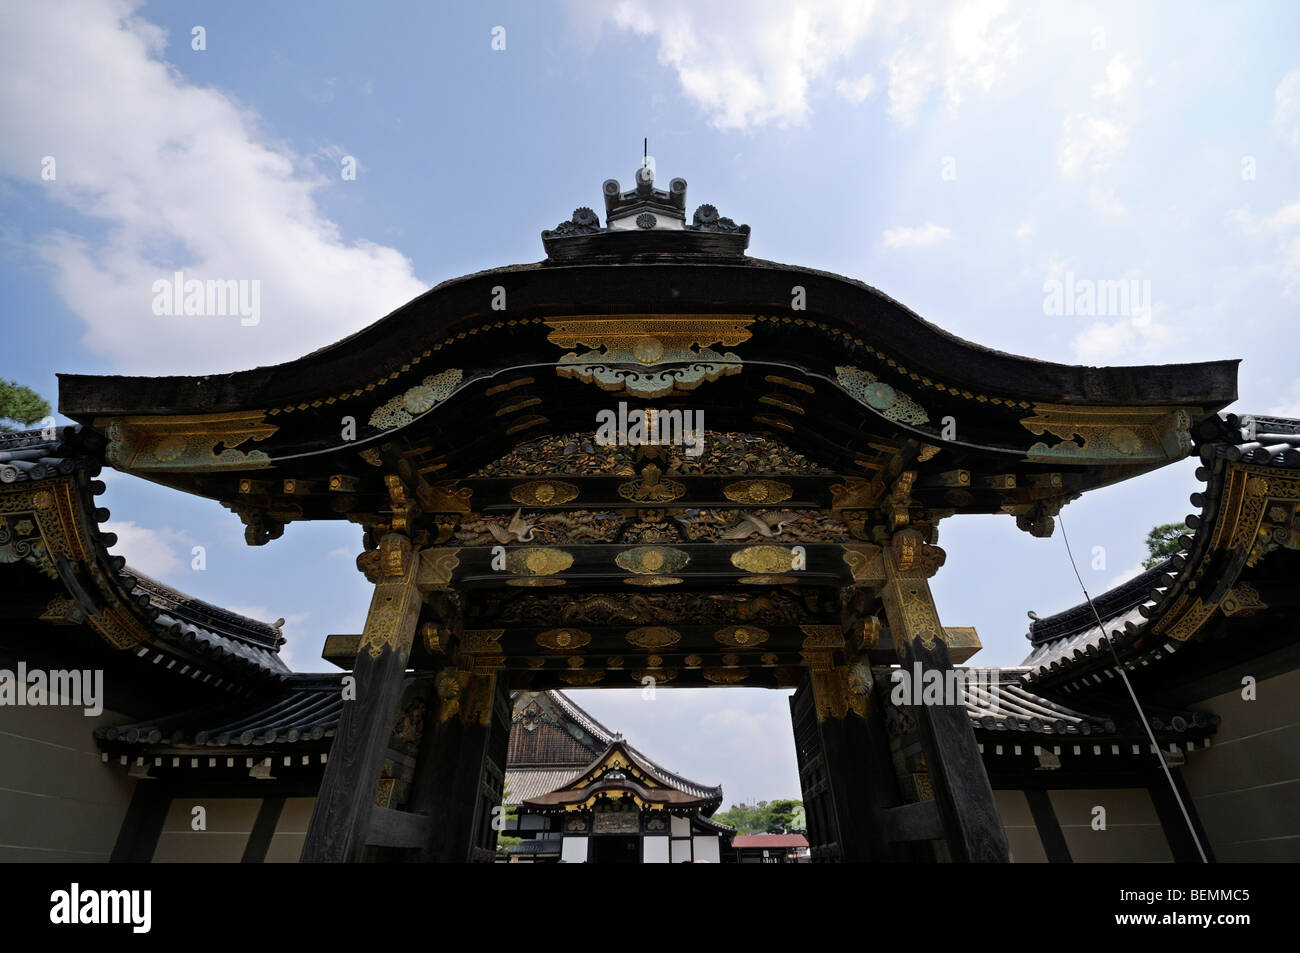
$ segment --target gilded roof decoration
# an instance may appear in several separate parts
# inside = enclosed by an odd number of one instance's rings
[[[368,424],[383,431],[410,424],[414,419],[450,397],[461,383],[463,372],[456,368],[451,368],[424,378],[421,382],[407,389],[403,394],[394,397],[372,411]]]
[[[689,563],[690,557],[685,551],[671,548],[656,546],[644,546],[622,551],[615,558],[616,564],[626,571],[641,574],[673,573],[679,571]]]
[[[124,471],[149,471],[196,472],[271,467],[271,460],[265,452],[257,449],[237,450],[249,441],[263,441],[277,432],[278,427],[265,422],[266,411],[256,411],[199,415],[133,416],[95,419],[95,426],[109,441],[103,457],[109,465]]]
[[[851,366],[836,366],[837,381],[844,390],[857,401],[881,413],[887,420],[911,425],[920,425],[929,422],[928,412],[907,395],[881,380],[869,371]]]
[[[1082,463],[1128,462],[1135,463],[1162,463],[1182,459],[1190,450],[1191,414],[1188,409],[1105,407],[1035,404],[1033,416],[1021,420],[1021,424],[1034,435],[1057,437],[1056,443],[1049,444],[1046,440],[1035,442],[1025,454],[1028,460],[1058,460]]]
[[[794,492],[788,484],[776,481],[763,479],[753,480],[744,480],[728,484],[724,487],[723,492],[727,499],[742,504],[754,505],[775,504],[789,499]]]
[[[685,493],[685,486],[678,482],[663,478],[661,469],[653,464],[648,464],[641,473],[640,479],[626,482],[618,487],[619,495],[628,501],[647,503],[665,503],[680,499]]]
[[[561,505],[577,498],[579,494],[578,488],[572,484],[560,481],[541,480],[532,481],[513,487],[510,492],[511,498],[521,504],[532,506],[542,506]]]
[[[634,681],[641,682],[648,678],[660,683],[668,683],[677,677],[679,671],[675,668],[631,669],[629,673]]]
[[[793,568],[794,556],[790,547],[767,545],[746,547],[731,554],[730,559],[733,566],[746,572],[768,574],[788,572]]]
[[[573,555],[563,550],[546,547],[525,547],[508,551],[506,558],[506,568],[508,572],[517,575],[548,576],[567,570],[573,563]]]
[[[591,642],[591,634],[580,629],[568,628],[546,630],[535,637],[536,644],[544,648],[561,652],[574,652]]]
[[[701,670],[705,679],[716,684],[735,684],[745,680],[749,675],[749,670],[745,668],[705,668]]]
[[[589,432],[544,436],[518,444],[514,449],[476,471],[472,477],[501,477],[573,475],[599,475],[634,476],[638,447],[623,445],[599,445]],[[756,472],[780,474],[832,475],[835,471],[817,465],[773,436],[738,432],[725,432],[705,430],[705,452],[697,457],[687,455],[683,446],[672,444],[658,447],[664,458],[664,470],[670,475],[708,475],[733,476],[738,472]]]
[[[770,639],[770,633],[765,629],[754,626],[737,626],[724,627],[715,632],[714,639],[721,644],[733,647],[751,648],[762,644]]]
[[[634,629],[626,634],[625,638],[628,643],[637,647],[647,649],[662,649],[675,644],[681,640],[681,634],[674,629],[662,626],[647,626]]]
[[[597,384],[602,390],[629,394],[648,399],[693,390],[700,384],[742,371],[742,360],[733,352],[717,353],[710,345],[736,346],[749,338],[753,317],[694,315],[628,315],[615,318],[585,317],[548,319],[545,324],[553,329],[547,340],[561,347],[589,347],[582,355],[571,350],[556,362],[559,376]]]

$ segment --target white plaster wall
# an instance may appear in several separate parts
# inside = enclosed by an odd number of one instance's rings
[[[588,836],[565,836],[562,841],[561,861],[568,863],[586,863],[588,854]]]
[[[670,859],[669,844],[669,838],[662,836],[645,836],[643,840],[643,863],[668,863]]]
[[[720,863],[720,852],[719,839],[717,835],[697,835],[693,837],[694,849],[694,857],[696,863]]]

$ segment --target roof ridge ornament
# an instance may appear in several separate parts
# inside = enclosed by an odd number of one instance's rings
[[[666,190],[655,188],[655,168],[644,163],[635,171],[635,187],[624,192],[617,179],[607,179],[602,186],[605,208],[605,226],[601,227],[599,216],[591,207],[583,206],[575,209],[570,219],[541,234],[550,259],[568,259],[577,257],[683,254],[734,257],[743,255],[751,229],[719,214],[715,205],[701,204],[688,222],[686,216],[687,180],[679,177],[671,179]]]

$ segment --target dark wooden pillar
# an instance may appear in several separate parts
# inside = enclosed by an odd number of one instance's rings
[[[429,816],[428,836],[419,856],[420,861],[455,863],[492,859],[496,847],[495,809],[501,805],[510,717],[509,691],[505,680],[489,667],[478,671],[447,668],[438,677],[439,706],[434,724],[426,726],[416,765],[409,810]]]
[[[264,862],[286,801],[285,796],[264,797],[241,859],[241,863],[260,863]]]
[[[939,811],[952,861],[1008,862],[1009,850],[993,793],[963,701],[959,698],[952,704],[916,704],[910,707],[916,718],[934,795]],[[944,633],[927,580],[942,563],[942,550],[924,544],[919,531],[907,529],[895,533],[891,545],[883,549],[886,581],[881,595],[899,662],[913,672],[918,662],[922,674],[931,669],[943,674],[952,668]]]
[[[151,779],[137,779],[134,791],[110,858],[111,863],[151,863],[175,793],[166,781]]]
[[[1188,827],[1187,822],[1163,772],[1153,774],[1147,788],[1175,862],[1180,863],[1199,863],[1203,862],[1197,843]],[[1204,862],[1214,863],[1214,856],[1193,801],[1178,768],[1173,766],[1171,773],[1205,855]]]
[[[839,626],[805,626],[804,658],[810,667],[790,703],[802,789],[814,860],[857,862],[898,859],[887,837],[884,812],[900,802],[886,728],[873,694],[872,674],[864,658],[845,665],[839,658],[850,652]]]
[[[1024,793],[1048,862],[1053,863],[1072,863],[1072,858],[1050,798],[1050,792],[1044,788],[1027,788]]]
[[[422,602],[416,581],[419,560],[406,536],[391,533],[382,539],[378,552],[377,581],[352,675],[356,698],[345,702],[301,856],[302,862],[355,862],[360,860],[375,803],[380,770],[402,692],[404,676]]]

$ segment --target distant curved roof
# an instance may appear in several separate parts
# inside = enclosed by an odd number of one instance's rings
[[[708,802],[708,815],[721,805],[723,793],[721,786],[704,785],[669,770],[625,741],[620,734],[612,732],[560,690],[541,692],[516,692],[514,700],[506,782],[511,804],[535,799],[564,786],[587,771],[615,746],[622,746],[643,770],[662,784],[682,791],[691,798]],[[572,746],[562,746],[552,742],[539,749],[525,747],[526,736],[551,731],[573,738],[575,734],[582,741]],[[526,727],[529,713],[535,709],[539,712],[532,727]],[[575,760],[579,751],[586,755],[581,761]]]
[[[162,747],[185,753],[226,754],[228,750],[290,747],[326,751],[335,733],[344,702],[341,689],[342,673],[287,675],[276,692],[253,699],[226,700],[125,725],[95,728],[95,736],[102,748],[113,752]]]
[[[0,434],[0,496],[6,521],[0,546],[13,551],[15,566],[0,568],[0,572],[14,573],[22,566],[35,570],[54,595],[39,619],[57,624],[84,625],[116,648],[132,651],[142,659],[181,676],[242,691],[268,677],[277,679],[290,671],[277,654],[284,639],[277,627],[207,603],[130,568],[123,557],[110,553],[118,537],[98,527],[111,517],[108,509],[97,505],[96,497],[106,490],[103,482],[96,479],[102,462],[103,437],[80,425]]]

